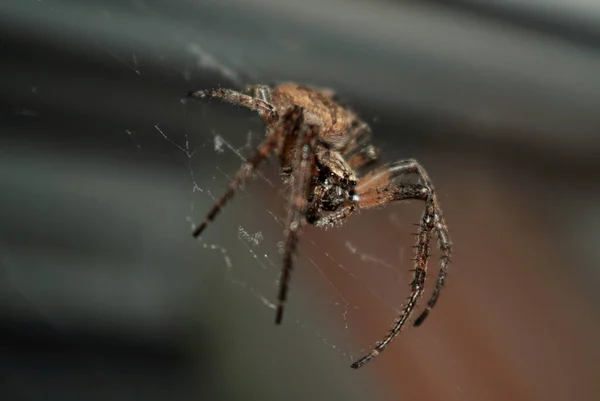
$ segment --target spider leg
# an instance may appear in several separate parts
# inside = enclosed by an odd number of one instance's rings
[[[415,327],[420,326],[428,316],[431,310],[436,304],[441,291],[444,286],[447,273],[447,267],[450,262],[450,255],[452,247],[447,226],[441,210],[440,205],[429,177],[427,173],[420,163],[414,160],[408,160],[411,169],[417,173],[429,191],[429,198],[426,202],[430,201],[434,209],[434,227],[436,234],[439,248],[442,254],[440,258],[440,263],[437,282],[433,292],[427,303],[426,308],[414,322]]]
[[[345,204],[341,205],[338,209],[334,211],[321,214],[317,219],[311,223],[317,227],[326,228],[341,224],[344,219],[348,217],[355,212],[358,208],[356,203],[350,202],[346,202]]]
[[[348,132],[348,135],[350,139],[348,143],[345,148],[342,152],[344,157],[348,157],[359,149],[367,145],[372,137],[372,133],[371,129],[369,125],[355,117],[353,120],[352,125]]]
[[[284,306],[287,296],[289,284],[299,237],[303,228],[306,224],[306,214],[308,207],[308,200],[312,184],[312,178],[316,163],[315,149],[317,134],[315,127],[308,125],[303,125],[295,141],[294,164],[295,168],[292,171],[292,181],[290,195],[290,208],[287,220],[286,230],[287,236],[284,253],[282,274],[281,275],[279,285],[278,304],[276,314],[275,323],[280,324],[283,317]]]
[[[436,234],[439,248],[442,253],[438,278],[433,294],[427,305],[427,309],[415,320],[415,326],[422,324],[431,309],[435,306],[441,290],[444,285],[452,247],[447,227],[434,188],[428,175],[425,170],[417,161],[410,159],[388,165],[374,171],[361,179],[357,186],[356,190],[360,197],[360,204],[361,208],[378,206],[393,201],[405,199],[418,199],[418,197],[412,198],[403,198],[407,185],[394,186],[389,184],[393,179],[408,174],[417,174],[421,181],[423,194],[421,200],[431,203],[434,209],[434,230]]]
[[[438,241],[442,254],[439,276],[434,293],[428,304],[427,308],[414,324],[421,324],[435,303],[444,284],[451,246],[446,226],[442,217],[440,207],[432,185],[427,174],[421,165],[413,160],[406,160],[388,165],[374,171],[361,179],[356,188],[359,198],[359,207],[364,208],[375,207],[395,201],[417,199],[425,202],[425,209],[418,228],[416,248],[415,267],[411,284],[411,293],[391,329],[382,341],[378,342],[370,353],[352,364],[352,368],[356,369],[361,367],[384,350],[399,333],[412,314],[417,303],[423,292],[426,278],[427,264],[430,249],[429,244],[433,231],[437,233]],[[409,174],[417,174],[422,182],[418,184],[405,184],[395,185],[391,183],[394,178]]]
[[[368,145],[358,151],[348,158],[347,163],[352,169],[356,169],[364,167],[378,160],[379,156],[379,150],[372,145]]]
[[[232,198],[235,192],[243,183],[255,170],[262,161],[269,157],[276,147],[280,145],[287,132],[293,131],[294,127],[290,127],[290,123],[297,124],[296,122],[298,111],[292,108],[287,111],[283,116],[282,120],[273,127],[268,129],[266,138],[257,149],[256,153],[241,166],[228,188],[215,204],[205,219],[194,231],[193,236],[197,238],[202,233],[209,223],[213,221],[227,202]]]
[[[230,89],[216,88],[217,89],[200,90],[187,93],[186,97],[191,98],[218,98],[228,103],[244,107],[257,112],[262,116],[265,121],[273,121],[277,119],[278,114],[274,107],[269,103],[262,99],[256,98]]]
[[[353,169],[358,169],[374,162],[379,158],[379,150],[371,144],[369,142],[371,138],[372,132],[369,126],[365,122],[355,119],[353,125],[348,134],[351,139],[350,141],[342,153],[348,164]]]

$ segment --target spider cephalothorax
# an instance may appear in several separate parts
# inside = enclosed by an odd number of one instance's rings
[[[228,89],[199,90],[188,94],[191,98],[217,98],[258,112],[266,123],[267,135],[253,156],[242,165],[228,189],[216,203],[203,222],[194,231],[193,236],[197,238],[231,198],[238,187],[249,177],[262,161],[274,153],[279,156],[282,172],[289,183],[289,205],[286,229],[286,242],[275,323],[281,322],[299,236],[306,223],[321,227],[334,226],[358,210],[371,208],[402,200],[419,200],[425,202],[425,209],[418,227],[415,263],[411,285],[411,294],[386,337],[376,345],[370,353],[352,364],[352,368],[359,368],[381,352],[396,336],[411,316],[424,289],[431,236],[435,233],[442,255],[437,283],[425,310],[415,321],[415,327],[422,323],[436,303],[444,283],[451,250],[451,243],[433,186],[423,167],[413,159],[392,163],[373,170],[360,178],[355,171],[375,161],[379,155],[377,149],[367,143],[371,133],[369,126],[358,118],[355,113],[339,104],[331,91],[287,82],[271,89],[265,85],[250,85],[244,93]],[[395,183],[396,179],[410,175],[417,177],[417,183]]]

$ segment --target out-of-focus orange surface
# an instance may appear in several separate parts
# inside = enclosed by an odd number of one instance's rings
[[[429,169],[438,191],[454,245],[453,264],[438,304],[421,328],[407,327],[383,353],[360,370],[360,374],[375,375],[379,383],[400,399],[413,400],[544,400],[591,400],[600,393],[598,371],[600,327],[595,306],[586,303],[578,285],[585,280],[570,264],[568,247],[561,242],[557,227],[548,221],[545,208],[539,203],[552,201],[528,189],[526,179],[515,176],[513,170],[504,172],[484,166],[477,169],[463,167],[455,160],[445,160]],[[361,321],[352,327],[353,341],[368,350],[371,344],[383,337],[396,316],[368,292],[353,285],[342,270],[333,268],[326,271],[338,290],[367,312],[360,314]],[[398,246],[394,240],[406,247],[407,236],[385,218],[384,213],[377,213],[373,221],[361,215],[362,248],[379,251],[385,260],[398,260]],[[406,282],[399,285],[386,279],[376,280],[377,269],[373,269],[373,283],[386,294],[397,290],[400,299],[408,295],[409,274],[404,275]],[[340,246],[340,240],[329,231],[312,230],[311,235],[333,247]],[[408,219],[406,226],[418,220],[418,215],[402,213],[403,205],[396,205],[392,211]],[[436,259],[432,258],[429,265],[429,289],[437,274]],[[348,266],[359,263],[347,252],[339,261]],[[347,230],[359,229],[349,222]]]

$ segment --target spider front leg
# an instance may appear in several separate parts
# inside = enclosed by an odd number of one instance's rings
[[[278,303],[275,320],[276,324],[280,324],[283,317],[284,306],[286,299],[299,237],[306,223],[306,215],[308,207],[308,201],[312,186],[312,179],[316,163],[315,149],[317,136],[316,127],[308,125],[302,125],[298,132],[290,132],[286,134],[286,139],[294,139],[293,151],[283,153],[282,165],[291,164],[293,167],[291,171],[291,182],[289,211],[286,224],[286,240],[283,261],[283,268],[279,283]]]
[[[270,98],[270,93],[267,97],[265,90],[266,87],[260,86],[261,91],[257,92],[263,95],[264,98],[253,97],[246,94],[235,91],[231,89],[225,89],[221,88],[193,91],[189,92],[185,97],[192,98],[206,98],[210,99],[214,98],[218,98],[228,103],[248,108],[259,113],[265,122],[273,122],[278,118],[278,114],[274,107],[264,99]]]
[[[209,223],[213,221],[225,205],[233,196],[235,192],[256,169],[260,163],[271,155],[276,147],[280,147],[286,134],[295,130],[298,124],[297,121],[301,116],[302,112],[298,109],[292,108],[285,113],[280,121],[273,126],[270,126],[267,131],[267,137],[259,146],[255,154],[242,165],[236,174],[225,193],[219,198],[205,219],[193,232],[193,236],[197,238],[202,233]]]
[[[438,244],[442,254],[438,279],[434,292],[428,303],[427,309],[415,320],[415,326],[421,325],[437,301],[440,291],[444,284],[451,250],[451,246],[446,225],[444,221],[434,189],[428,176],[423,167],[413,159],[394,163],[372,172],[359,181],[356,190],[359,197],[359,208],[369,208],[384,205],[390,202],[415,199],[425,202],[425,209],[420,222],[417,235],[415,267],[411,284],[411,293],[394,324],[383,340],[377,343],[373,350],[367,355],[352,364],[352,368],[359,368],[383,351],[399,333],[412,314],[420,297],[422,296],[426,279],[427,263],[430,251],[429,244],[433,231],[437,234]],[[421,182],[417,184],[405,184],[395,185],[391,183],[395,178],[416,173]]]

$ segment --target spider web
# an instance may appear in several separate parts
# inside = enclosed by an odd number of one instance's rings
[[[370,312],[354,299],[351,292],[342,288],[335,276],[343,275],[342,279],[374,300],[380,309],[390,316],[389,325],[395,317],[408,291],[412,239],[407,230],[410,225],[402,221],[406,215],[419,216],[413,211],[402,214],[383,210],[378,212],[390,224],[397,228],[399,238],[403,238],[393,256],[361,244],[361,236],[355,234],[350,240],[345,227],[325,231],[337,244],[335,252],[319,242],[309,233],[317,229],[309,227],[301,238],[301,243],[291,283],[292,293],[287,303],[284,324],[292,324],[313,336],[328,349],[334,351],[350,362],[370,351],[371,344],[355,344],[351,333],[360,323],[361,315]],[[272,157],[240,189],[198,241],[203,251],[217,253],[222,259],[221,266],[225,279],[238,288],[257,303],[274,312],[278,281],[284,244],[286,188],[278,176],[276,158]],[[217,124],[209,124],[209,129],[192,135],[185,128],[178,132],[165,132],[158,123],[154,129],[170,146],[178,151],[189,176],[192,197],[189,213],[185,217],[191,232],[199,223],[230,182],[240,165],[251,155],[264,136],[263,124],[252,117],[240,117],[240,129],[222,131]],[[295,312],[295,303],[307,302],[308,285],[301,282],[303,269],[313,270],[311,276],[318,281],[320,298],[309,303],[322,311],[317,318],[306,318]],[[211,108],[216,106],[205,103],[192,106],[182,101],[182,117],[184,124],[194,117],[190,111],[202,110],[209,118]],[[388,293],[382,293],[381,277],[397,283],[398,290]],[[227,234],[224,239],[213,240],[215,231],[223,229]],[[244,215],[244,211],[261,215],[258,223]],[[372,341],[378,340],[389,327],[384,326],[375,331],[379,334]],[[277,198],[265,206],[265,200]],[[239,245],[232,251],[232,241]],[[234,107],[227,112],[239,113]]]
[[[6,9],[27,8],[32,22],[27,41],[49,34],[21,59],[28,82],[17,82],[6,90],[21,96],[9,109],[23,121],[54,121],[55,127],[66,128],[65,119],[78,131],[77,138],[63,135],[81,159],[107,151],[114,152],[96,164],[105,170],[110,163],[121,164],[133,185],[142,170],[157,177],[141,177],[142,187],[167,192],[178,202],[150,214],[143,196],[138,197],[113,183],[102,182],[109,196],[103,197],[96,188],[99,181],[83,169],[67,177],[74,185],[57,189],[98,204],[70,220],[58,218],[45,220],[69,225],[36,224],[26,242],[37,242],[44,252],[26,252],[26,247],[19,248],[19,230],[0,237],[0,270],[6,273],[5,299],[11,289],[57,330],[69,335],[80,311],[89,311],[89,322],[117,326],[129,316],[138,315],[134,335],[183,323],[217,333],[215,344],[198,335],[189,341],[231,349],[231,354],[264,344],[261,359],[247,359],[245,367],[268,374],[278,368],[272,366],[304,352],[299,337],[313,346],[300,361],[289,361],[327,370],[327,376],[369,377],[369,372],[381,372],[390,351],[356,374],[348,366],[385,335],[409,291],[414,226],[423,210],[418,202],[363,212],[350,218],[343,227],[324,230],[308,226],[300,240],[282,327],[273,325],[284,242],[286,189],[280,177],[276,157],[263,164],[197,241],[190,235],[228,185],[241,164],[264,138],[264,127],[255,114],[217,102],[180,102],[178,97],[207,83],[240,89],[245,83],[297,80],[308,84],[322,66],[324,82],[339,73],[338,83],[351,80],[352,68],[342,72],[340,54],[372,50],[379,58],[363,57],[375,73],[399,64],[401,71],[417,70],[421,62],[436,66],[423,73],[399,76],[426,78],[445,66],[449,48],[437,55],[432,48],[419,49],[421,37],[433,42],[442,31],[430,30],[406,8],[406,21],[414,23],[412,35],[401,37],[382,30],[381,42],[367,50],[373,39],[349,34],[334,25],[343,22],[378,22],[367,13],[371,3],[360,6],[366,21],[341,1],[307,11],[285,30],[286,19],[276,20],[284,2],[259,1],[262,12],[273,4],[273,24],[265,24],[260,15],[247,17],[253,5],[244,5],[230,13],[232,20],[212,18],[213,8],[243,5],[241,1],[213,0],[187,1],[185,8],[171,2],[151,0],[67,2],[62,0],[23,0]],[[453,353],[437,354],[446,338],[434,338],[435,331],[406,329],[389,348],[430,352],[429,358],[407,358],[401,362],[415,373],[432,372],[417,364],[433,361],[438,371],[464,368]],[[119,205],[124,227],[144,213],[145,222],[170,220],[172,227],[147,224],[156,231],[131,230],[125,233],[108,233],[122,243],[113,256],[124,264],[113,266],[97,240],[106,224],[94,213]],[[26,211],[15,218],[52,213],[65,205],[47,199],[60,179],[40,172],[51,155],[37,154],[31,149],[29,160],[43,167],[25,177],[42,178],[27,185],[36,202],[22,203]],[[31,66],[38,50],[43,56],[34,61],[45,67],[42,58],[51,58],[50,66],[64,60],[54,86],[43,81],[52,72]],[[154,106],[152,110],[114,110],[106,104],[123,105],[121,97],[132,103],[149,94],[157,95],[139,107]],[[320,17],[313,25],[330,24],[334,29],[314,32],[301,25],[308,16]],[[45,239],[63,229],[70,238],[43,243]],[[374,145],[381,147],[377,120],[366,119],[375,129]],[[460,397],[473,390],[450,380]],[[404,93],[416,93],[424,81],[414,80]],[[404,53],[385,49],[391,43],[405,43]],[[116,137],[117,146],[92,149],[96,141],[106,145]],[[244,328],[255,326],[263,338],[253,338]],[[0,40],[26,44],[10,37],[10,25]],[[340,52],[319,58],[337,42]],[[395,161],[400,154],[383,154],[382,162]],[[292,63],[272,65],[293,52]],[[452,25],[468,31],[470,25],[452,19]],[[70,54],[51,60],[54,48]],[[96,118],[102,126],[102,132],[90,130]],[[330,20],[332,5],[343,18]],[[436,274],[435,255],[430,264],[430,278]],[[274,76],[283,64],[287,66],[286,76]],[[91,284],[74,290],[66,287],[73,283]],[[291,387],[297,375],[290,379],[277,384]],[[94,232],[79,243],[76,234]],[[54,266],[40,255],[66,264]],[[459,76],[463,70],[458,68],[445,78]],[[100,84],[90,85],[100,69]],[[241,47],[264,38],[260,46]],[[47,302],[53,295],[64,293],[56,302]],[[7,201],[21,201],[6,191]],[[166,96],[171,109],[161,110]],[[431,90],[418,103],[439,92]],[[151,260],[158,253],[169,256],[159,260]],[[76,311],[71,315],[60,315],[59,310]],[[341,38],[327,40],[327,31]],[[442,19],[434,10],[431,22]],[[271,383],[255,383],[256,387],[267,388]],[[351,400],[352,397],[311,397]],[[423,384],[435,377],[424,374]],[[89,231],[68,230],[85,226]],[[38,267],[27,272],[25,264]],[[160,27],[154,35],[148,27]],[[326,358],[335,363],[320,365]],[[154,319],[156,326],[143,326]],[[475,84],[484,78],[475,74]],[[305,58],[306,65],[294,64]],[[323,357],[316,360],[314,349]],[[123,91],[113,90],[122,83]]]
[[[240,189],[215,222],[197,242],[200,249],[199,260],[210,254],[218,255],[221,260],[220,268],[225,279],[256,302],[274,313],[278,278],[281,268],[281,256],[284,244],[283,227],[286,212],[283,208],[286,198],[283,184],[277,174],[276,160],[272,158]],[[303,236],[291,284],[293,293],[286,307],[285,324],[292,324],[347,360],[347,364],[371,349],[371,344],[354,345],[349,333],[354,324],[352,317],[360,308],[349,294],[345,294],[329,275],[332,267],[340,271],[373,297],[394,317],[400,304],[387,300],[347,265],[309,236]],[[222,131],[217,123],[212,124],[203,132],[190,132],[185,127],[192,117],[189,110],[200,111],[210,121],[209,104],[191,106],[187,100],[181,100],[181,129],[167,130],[158,120],[152,128],[152,135],[157,135],[177,154],[188,176],[191,196],[189,211],[182,216],[189,225],[190,233],[221,194],[243,161],[251,155],[264,136],[264,127],[253,118],[241,118],[241,130]],[[224,65],[197,43],[185,45],[192,61],[176,73],[189,82],[193,74],[210,73],[221,77],[229,86],[240,87],[242,79],[234,70]],[[294,303],[300,303],[302,292],[293,288],[301,285],[299,272],[307,268],[316,272],[326,295],[323,299],[329,307],[315,301],[317,308],[326,309],[319,319],[301,319],[294,311]],[[406,272],[399,272],[393,264],[362,249],[357,241],[344,241],[344,251],[356,257],[366,270],[371,265],[389,270],[395,275],[407,276]],[[132,71],[136,75],[144,75],[144,67],[134,51],[117,50],[101,41],[95,41],[95,46],[117,63]],[[240,203],[249,203],[264,209],[262,213],[266,219],[262,223],[248,222],[239,212]],[[137,151],[144,151],[144,137],[150,134],[147,129],[129,128],[123,130]],[[277,196],[277,204],[267,207],[260,205],[264,200],[257,185]],[[214,239],[212,233],[224,226],[227,233],[225,238]],[[216,160],[211,163],[201,162],[212,158]],[[250,121],[252,128],[243,128]],[[337,235],[336,230],[330,230],[331,235]],[[383,326],[380,335],[388,328]],[[332,331],[331,319],[332,315],[334,322]]]
[[[327,349],[341,356],[349,364],[369,351],[374,343],[383,336],[397,315],[409,288],[412,251],[411,223],[419,217],[419,206],[402,211],[384,209],[348,219],[368,221],[371,213],[378,215],[377,221],[395,227],[399,238],[396,248],[384,250],[380,247],[362,244],[363,236],[356,231],[356,222],[352,233],[345,227],[323,230],[315,240],[316,228],[308,227],[301,238],[283,324],[291,325],[311,335]],[[279,176],[276,157],[270,157],[240,189],[198,241],[200,261],[209,255],[218,255],[221,261],[217,268],[228,282],[256,303],[274,314],[278,279],[281,270],[284,236],[286,189]],[[191,231],[200,222],[231,181],[240,165],[252,154],[265,135],[262,121],[252,114],[228,105],[181,100],[181,128],[165,129],[158,120],[150,132],[144,130],[144,136],[153,135],[160,137],[181,162],[188,177],[190,197],[189,211],[181,213]],[[221,76],[228,85],[239,87],[240,77],[231,69],[219,63],[214,56],[202,50],[201,45],[189,45],[189,53],[195,60],[196,73],[209,70]],[[352,333],[360,328],[362,318],[373,311],[352,295],[357,292],[370,299],[381,312],[389,316],[387,323],[370,331],[370,341],[358,343]],[[131,53],[131,63],[125,62],[126,56],[118,56],[108,49],[100,47],[119,63],[124,64],[136,74],[144,74]],[[143,140],[137,130],[125,129],[136,150],[144,150]],[[187,126],[196,119],[203,122],[201,130],[192,132]],[[237,121],[232,128],[222,128],[220,120]],[[180,74],[189,82],[192,70],[186,70]],[[215,121],[212,112],[226,115]],[[397,288],[381,284],[395,281]],[[307,315],[306,309],[318,310]],[[316,299],[309,295],[314,292],[319,295]],[[309,275],[310,283],[302,282]],[[264,324],[272,325],[270,318]],[[325,236],[332,238],[323,243]],[[330,241],[335,249],[330,249]]]
[[[320,344],[322,352],[337,355],[346,366],[365,354],[387,331],[408,293],[413,240],[410,235],[411,223],[418,218],[420,206],[384,209],[351,217],[345,227],[323,230],[308,226],[301,238],[291,282],[283,324]],[[196,248],[198,265],[216,259],[218,263],[200,266],[223,278],[243,300],[264,312],[252,315],[262,317],[256,324],[272,329],[284,241],[286,189],[280,177],[276,158],[272,157],[240,189],[198,241],[190,245]],[[121,132],[130,147],[132,160],[158,138],[166,153],[174,155],[175,165],[185,176],[189,208],[181,211],[181,232],[191,240],[191,233],[225,189],[243,161],[252,154],[264,136],[264,127],[261,121],[251,113],[226,105],[181,101],[179,125],[174,126],[158,117],[152,126],[125,126]],[[188,53],[188,61],[175,68],[166,56],[164,66],[173,75],[187,83],[190,90],[197,89],[193,78],[204,75],[218,76],[225,86],[240,87],[245,80],[227,63],[222,63],[199,43],[178,42]],[[90,41],[91,46],[109,62],[126,69],[135,80],[147,74],[144,58],[136,48],[120,45],[111,40],[99,38]],[[378,223],[396,228],[398,243],[387,250],[371,238],[367,242],[361,226],[366,225],[376,234]],[[384,324],[367,330],[361,324],[371,312],[387,316]],[[206,291],[204,282],[194,284],[197,291]],[[148,13],[161,18],[169,18],[148,9]],[[220,303],[219,295],[215,294],[213,299]],[[356,334],[364,331],[368,334],[360,337]]]

